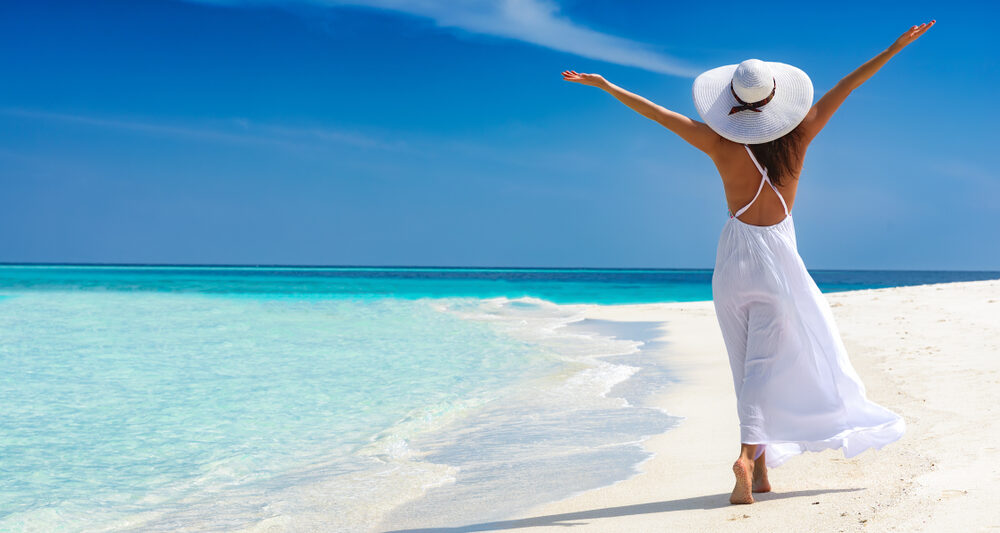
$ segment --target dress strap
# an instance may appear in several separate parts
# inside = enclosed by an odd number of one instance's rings
[[[738,217],[746,211],[754,202],[758,197],[761,191],[765,181],[767,181],[766,174],[762,179],[759,186],[757,191],[754,197],[751,201],[736,212],[732,217]]]
[[[759,164],[748,145],[744,144],[744,146],[754,164],[762,175],[762,179],[754,198],[747,204],[733,215],[734,217],[738,217],[750,207],[758,197],[762,189],[764,182],[767,182],[768,184],[777,195],[783,206],[786,216],[790,215],[787,206],[787,205],[783,197],[775,186],[770,181],[766,169]]]
[[[766,177],[766,169],[761,166],[755,157],[752,151],[747,144],[743,144],[752,161],[761,174]]]

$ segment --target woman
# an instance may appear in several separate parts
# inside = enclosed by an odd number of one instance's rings
[[[640,114],[663,125],[712,158],[721,176],[730,213],[719,242],[712,282],[714,304],[732,368],[741,433],[741,452],[733,467],[737,482],[730,498],[731,503],[754,503],[752,492],[770,491],[766,468],[779,466],[790,457],[808,450],[839,449],[850,458],[870,448],[880,448],[902,437],[906,424],[898,415],[868,400],[864,387],[848,359],[828,304],[805,268],[798,253],[791,214],[806,148],[850,93],[878,71],[889,59],[936,24],[934,20],[908,29],[890,47],[846,76],[814,105],[812,83],[805,73],[790,65],[753,59],[707,71],[696,78],[693,88],[695,104],[704,124],[669,110],[614,85],[597,74],[579,74],[572,70],[563,72],[563,79],[603,89]]]

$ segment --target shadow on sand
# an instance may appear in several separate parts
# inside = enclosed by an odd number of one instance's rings
[[[673,500],[624,506],[612,507],[510,520],[487,522],[454,527],[426,528],[391,530],[383,533],[457,533],[498,530],[545,526],[561,526],[568,527],[587,524],[587,522],[574,523],[574,521],[592,519],[687,510],[700,510],[714,509],[733,506],[728,501],[730,493],[724,493]],[[862,487],[846,489],[807,490],[780,493],[773,493],[754,494],[755,499],[760,502],[790,498],[815,496],[823,494],[862,491]]]

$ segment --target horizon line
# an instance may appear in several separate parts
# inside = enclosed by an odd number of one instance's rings
[[[462,266],[422,265],[324,265],[308,264],[198,263],[127,263],[105,262],[12,262],[0,261],[0,267],[20,266],[57,267],[133,267],[156,268],[253,268],[268,269],[364,269],[447,270],[549,270],[553,271],[566,270],[619,271],[714,271],[711,267],[562,267],[540,266]],[[817,268],[808,271],[879,272],[950,272],[993,273],[1000,274],[1000,270],[966,269],[873,269]]]

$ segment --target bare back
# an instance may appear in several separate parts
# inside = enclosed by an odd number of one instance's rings
[[[758,226],[769,226],[782,221],[785,217],[785,210],[779,197],[770,187],[761,187],[762,176],[743,144],[724,140],[722,145],[714,154],[713,158],[723,182],[727,203],[731,213],[735,213],[741,208],[751,202],[759,189],[759,196],[738,218],[741,222]],[[793,176],[783,179],[783,184],[777,187],[790,212],[794,203],[798,184],[798,177],[802,169],[805,147],[801,147],[798,151],[801,155],[794,166],[795,170]]]

